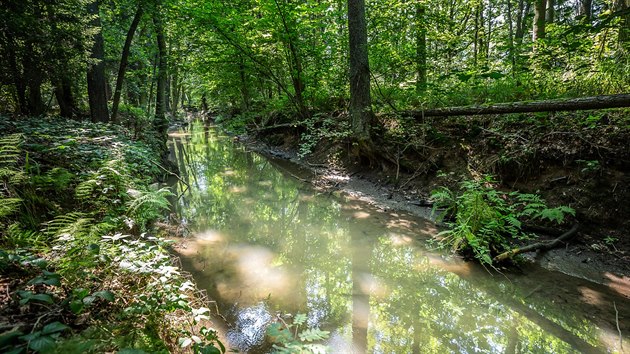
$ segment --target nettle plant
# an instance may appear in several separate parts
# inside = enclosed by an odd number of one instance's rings
[[[513,239],[525,240],[533,236],[523,231],[523,222],[527,220],[545,220],[559,225],[563,223],[567,215],[575,215],[574,209],[564,206],[550,208],[539,195],[516,192],[503,192],[494,188],[495,182],[490,176],[485,176],[478,180],[466,180],[461,182],[459,191],[455,192],[446,187],[442,187],[432,192],[432,198],[434,202],[434,213],[439,209],[443,210],[438,217],[439,221],[444,220],[449,229],[439,233],[441,247],[449,247],[454,251],[466,254],[471,254],[483,264],[492,265],[493,255],[509,250]]]

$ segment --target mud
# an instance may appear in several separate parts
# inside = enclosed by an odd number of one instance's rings
[[[268,157],[281,166],[289,164],[286,169],[294,177],[311,183],[323,192],[337,194],[349,194],[384,210],[400,210],[435,221],[428,192],[438,185],[454,185],[459,177],[454,171],[462,164],[453,155],[450,162],[452,171],[445,176],[429,178],[425,175],[418,176],[417,172],[398,172],[397,183],[392,183],[394,172],[385,168],[369,168],[340,159],[330,159],[330,156],[340,155],[333,145],[323,148],[306,159],[300,158],[292,146],[295,142],[286,143],[281,146],[273,146],[252,137],[243,136],[238,138],[250,149]],[[519,266],[527,268],[527,264],[537,264],[547,270],[556,271],[603,285],[630,300],[630,262],[623,228],[608,228],[601,225],[588,225],[582,228],[577,236],[568,242],[564,247],[543,252],[529,253],[522,255],[526,263]],[[623,241],[611,246],[602,241],[602,232],[616,235]],[[567,192],[560,191],[561,195],[567,196]],[[585,192],[577,189],[578,195]],[[574,185],[568,187],[580,189]],[[537,187],[530,182],[530,187]],[[618,204],[618,208],[625,208]]]

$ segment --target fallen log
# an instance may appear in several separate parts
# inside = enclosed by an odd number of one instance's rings
[[[500,103],[489,105],[479,105],[450,107],[421,110],[404,111],[400,113],[402,116],[415,118],[472,115],[519,113],[538,112],[569,111],[597,109],[615,108],[630,107],[630,94],[618,94],[614,95],[607,95],[569,99],[557,99],[538,101],[525,101],[505,103]]]
[[[556,247],[562,242],[568,240],[577,234],[579,228],[579,224],[577,222],[571,229],[552,241],[546,242],[540,242],[536,243],[526,246],[518,248],[513,249],[500,254],[498,256],[494,257],[493,262],[500,262],[519,254],[529,252],[541,250],[548,250]]]

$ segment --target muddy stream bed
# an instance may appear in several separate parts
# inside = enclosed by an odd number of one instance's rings
[[[310,177],[309,172],[284,161],[271,159],[250,151],[213,127],[204,126],[200,121],[170,135],[172,158],[178,163],[183,183],[177,184],[175,210],[188,233],[175,247],[184,268],[190,272],[201,289],[205,289],[221,315],[213,318],[214,324],[229,348],[239,352],[264,353],[272,351],[265,329],[280,317],[290,324],[290,315],[303,314],[307,316],[306,326],[331,331],[325,343],[333,353],[600,353],[630,351],[630,290],[623,275],[601,274],[609,283],[603,284],[545,269],[533,264],[500,273],[466,262],[430,247],[430,238],[439,231],[432,222],[419,216],[428,212],[420,208],[415,212],[378,207],[352,195],[341,193],[320,193],[302,180]]]

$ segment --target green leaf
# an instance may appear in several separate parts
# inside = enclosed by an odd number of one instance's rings
[[[115,296],[112,292],[108,291],[99,291],[92,294],[92,295],[103,299],[110,302],[114,302],[115,300]]]
[[[307,320],[307,316],[304,314],[297,314],[294,319],[293,323],[298,326],[304,324]]]
[[[50,334],[63,331],[69,328],[69,327],[57,321],[49,324],[43,327],[42,332],[44,334]]]
[[[69,306],[71,310],[74,314],[80,314],[83,310],[85,306],[81,300],[74,300],[70,302]]]
[[[31,301],[38,301],[51,304],[53,303],[53,299],[50,295],[46,294],[33,294],[33,293],[29,291],[27,292],[20,292],[20,296],[24,299],[20,300],[20,304],[23,305]]]
[[[302,331],[299,335],[301,341],[309,341],[322,340],[328,338],[330,332],[328,331],[323,331],[316,328],[312,329],[309,329]]]
[[[15,330],[8,331],[1,334],[0,335],[0,349],[1,349],[9,345],[14,342],[17,337],[19,337],[23,335],[22,331],[17,330],[13,329]]]
[[[41,352],[42,351],[48,350],[52,348],[55,344],[55,340],[52,337],[48,336],[41,336],[38,338],[34,339],[30,341],[28,347],[32,350]]]
[[[199,346],[197,349],[198,352],[202,354],[222,354],[222,352],[214,346],[212,345],[207,345],[205,346]]]

